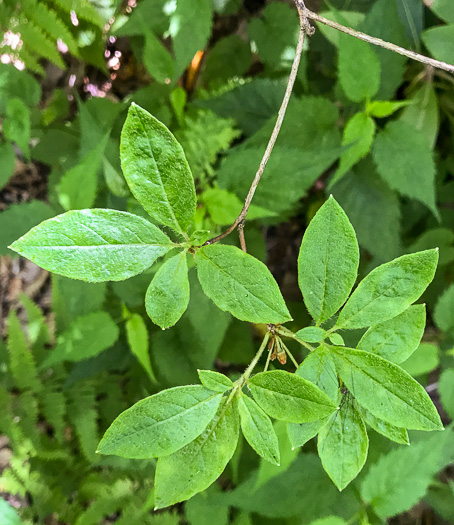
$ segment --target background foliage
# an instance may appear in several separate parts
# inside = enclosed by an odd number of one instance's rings
[[[152,513],[154,461],[125,460],[95,455],[98,440],[115,417],[136,401],[165,387],[198,382],[197,369],[217,369],[235,379],[252,357],[263,327],[241,323],[212,305],[190,271],[191,297],[187,312],[173,330],[162,331],[151,323],[142,304],[146,289],[159,264],[127,282],[92,285],[44,274],[41,286],[25,286],[31,269],[6,247],[38,222],[70,209],[104,207],[144,214],[125,184],[119,161],[119,137],[129,103],[135,101],[165,123],[184,146],[202,204],[197,209],[198,228],[218,233],[236,218],[266,144],[284,91],[298,33],[297,15],[291,2],[250,0],[142,0],[138,2],[46,0],[1,1],[0,22],[4,36],[0,69],[0,116],[2,120],[0,151],[0,279],[4,343],[0,343],[0,430],[6,437],[0,482],[0,523],[99,523],[226,524],[272,523],[340,525],[353,520],[376,524],[398,515],[401,523],[454,521],[454,487],[449,466],[453,461],[453,436],[449,422],[454,416],[454,238],[453,77],[319,26],[307,45],[286,121],[251,208],[245,232],[249,251],[269,265],[296,317],[295,329],[310,323],[296,284],[296,256],[306,226],[331,192],[344,209],[356,230],[362,251],[360,278],[379,264],[409,252],[440,247],[440,263],[435,279],[424,296],[429,316],[423,344],[402,366],[428,388],[448,428],[443,434],[411,433],[412,447],[395,445],[372,432],[369,457],[361,475],[340,495],[322,469],[312,440],[301,449],[291,450],[284,424],[276,423],[281,459],[280,468],[258,460],[245,440],[218,484],[168,512]],[[434,0],[430,9],[419,0],[335,0],[307,3],[330,18],[376,36],[452,63],[454,54],[454,6],[446,0]],[[358,341],[362,332],[350,331],[351,345]]]

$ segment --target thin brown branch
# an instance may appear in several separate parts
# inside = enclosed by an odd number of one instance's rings
[[[374,45],[378,46],[430,66],[450,72],[454,74],[454,65],[445,62],[430,58],[410,50],[408,50],[399,46],[355,30],[328,19],[307,9],[302,1],[298,0],[299,6],[305,17],[352,36]]]

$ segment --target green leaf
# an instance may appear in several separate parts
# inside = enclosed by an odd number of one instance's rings
[[[435,58],[439,60],[451,63],[454,52],[454,23],[448,25],[438,26],[425,30],[422,34],[422,39],[425,45],[429,50],[431,55]]]
[[[163,329],[173,326],[181,317],[188,307],[190,294],[190,289],[188,277],[187,255],[184,251],[164,262],[155,275],[148,288],[146,293],[145,304],[147,312],[152,321]]]
[[[434,147],[439,131],[439,114],[438,101],[436,93],[432,83],[428,82],[414,93],[409,101],[409,105],[403,112],[401,116],[401,120],[406,122],[423,135],[432,149]]]
[[[70,211],[41,223],[12,244],[10,248],[45,269],[70,278],[93,282],[124,280],[145,270],[159,257],[168,252],[173,246],[168,237],[156,227],[143,218],[124,212],[113,210],[94,209],[90,210]]]
[[[401,366],[406,372],[415,377],[427,374],[435,369],[439,366],[440,362],[438,346],[430,343],[421,343],[416,350]]]
[[[337,487],[341,491],[359,474],[365,463],[367,456],[369,442],[365,425],[360,413],[356,408],[351,394],[347,393],[341,403],[340,410],[331,416],[326,424],[319,431],[317,448],[323,467]]]
[[[436,304],[434,312],[434,319],[435,323],[439,329],[445,332],[450,332],[454,333],[454,284],[451,284],[443,293],[439,298]]]
[[[253,449],[263,458],[273,464],[280,465],[280,456],[278,439],[275,432],[271,421],[264,411],[248,396],[242,395],[238,400],[238,405],[242,431],[246,439]]]
[[[237,406],[233,403],[227,405],[224,397],[215,417],[199,437],[172,455],[159,459],[156,467],[155,490],[155,508],[159,509],[190,498],[195,494],[204,490],[209,486],[220,476],[236,449],[239,433],[239,420]]]
[[[0,525],[22,525],[23,523],[19,516],[14,508],[7,503],[3,498],[0,498],[0,514],[1,518]]]
[[[296,424],[294,423],[288,423],[288,434],[291,445],[293,449],[304,446],[308,441],[316,436],[319,432],[322,427],[326,424],[329,419],[328,417],[313,422]]]
[[[380,101],[376,100],[367,103],[366,108],[366,114],[373,117],[380,118],[384,118],[390,116],[403,107],[408,106],[413,102],[411,100],[397,101]]]
[[[397,364],[404,362],[418,347],[424,332],[426,320],[425,305],[415,305],[410,307],[401,314],[392,319],[373,326],[362,337],[357,346],[358,349],[371,352],[380,356],[387,360]]]
[[[295,333],[295,338],[305,342],[314,343],[320,342],[325,339],[327,334],[325,330],[319,327],[314,326],[310,326],[302,329]]]
[[[14,172],[15,162],[15,155],[14,148],[10,143],[4,142],[6,143],[0,143],[0,191],[7,184]]]
[[[336,324],[337,328],[346,328],[350,329],[368,327],[393,318],[400,314],[419,298],[433,279],[438,261],[438,249],[433,249],[402,256],[390,262],[377,267],[364,279],[360,283],[341,312]]]
[[[443,371],[440,376],[438,384],[438,391],[440,395],[442,405],[444,409],[451,419],[454,419],[454,368],[450,368]]]
[[[31,129],[30,116],[30,111],[21,99],[17,98],[13,98],[7,102],[6,115],[3,121],[2,128],[3,133],[6,139],[16,143],[23,153],[26,158],[30,160],[30,150],[29,146]]]
[[[347,299],[356,280],[359,261],[359,250],[354,230],[344,212],[331,196],[320,209],[312,220],[303,237],[298,259],[298,282],[304,298],[305,303],[312,317],[319,323],[326,321],[340,308]]]
[[[224,393],[225,392],[232,389],[233,383],[228,377],[223,374],[216,372],[208,370],[198,370],[199,379],[203,385],[207,388],[216,392]]]
[[[454,6],[450,0],[434,0],[430,4],[430,9],[438,16],[445,21],[449,23],[454,23]]]
[[[106,432],[98,448],[99,453],[111,455],[116,455],[127,458],[145,459],[170,455],[189,444],[200,435],[215,415],[221,400],[221,394],[214,393],[200,385],[192,385],[168,389],[140,401],[118,416]]]
[[[336,410],[336,404],[322,391],[317,386],[297,375],[280,370],[258,373],[250,379],[248,383],[255,401],[267,414],[276,419],[294,423],[311,422],[327,416]]]
[[[408,510],[412,507],[423,497],[437,472],[451,461],[452,453],[452,428],[443,433],[432,435],[421,441],[408,447],[400,447],[384,455],[369,469],[360,486],[360,492],[362,500],[370,504],[375,512],[383,519],[399,514]]]
[[[149,352],[149,348],[148,331],[145,323],[141,315],[133,312],[127,320],[125,325],[128,344],[131,351],[137,358],[141,365],[148,375],[151,381],[155,382],[156,380],[151,366]]]
[[[337,369],[342,379],[359,404],[371,412],[375,416],[396,426],[419,430],[439,430],[443,429],[439,415],[425,389],[408,374],[399,367],[374,354],[342,347],[332,347],[333,355]]]
[[[204,247],[197,251],[197,264],[198,276],[204,292],[222,310],[229,312],[240,320],[256,323],[284,323],[292,319],[276,282],[266,266],[252,256],[233,246],[215,244]]]
[[[436,170],[431,147],[426,138],[411,125],[402,121],[391,121],[378,133],[374,143],[373,156],[378,172],[383,179],[393,189],[405,196],[417,200],[427,206],[438,219],[438,215],[435,199],[435,178]]]
[[[194,183],[193,178],[182,148],[168,129],[145,110],[133,103],[130,107],[127,118],[122,131],[120,152],[122,168],[128,184],[133,194],[139,202],[150,215],[159,222],[179,233],[185,232],[192,221],[195,211],[196,201]]]
[[[174,71],[174,63],[171,55],[167,49],[158,38],[153,31],[149,30],[147,26],[148,21],[141,19],[141,23],[144,28],[145,43],[143,53],[143,63],[150,74],[158,83],[164,83],[172,78]]]
[[[362,416],[364,420],[372,429],[391,440],[397,443],[402,444],[409,445],[409,439],[408,434],[406,429],[392,425],[385,421],[376,417],[367,410],[362,407],[359,407]]]
[[[331,11],[321,11],[320,14],[329,20],[345,25],[352,28],[357,28],[359,24],[363,21],[365,17],[364,13],[353,11],[345,11],[336,9]],[[317,28],[331,44],[337,47],[339,46],[339,42],[340,32],[321,23],[317,23]]]
[[[340,334],[336,333],[332,333],[329,337],[330,342],[335,345],[338,346],[345,346],[345,343],[343,338]]]
[[[364,113],[357,113],[348,121],[344,130],[342,145],[348,147],[341,157],[339,167],[330,182],[330,187],[344,176],[357,162],[368,154],[371,148],[375,136],[376,126],[374,120],[369,116]]]
[[[348,523],[343,519],[339,517],[335,516],[330,516],[328,517],[319,519],[311,522],[310,525],[348,525]]]
[[[59,336],[55,347],[41,365],[42,368],[48,368],[58,363],[65,361],[79,361],[93,357],[112,346],[118,338],[119,334],[119,329],[107,312],[96,312],[78,318],[73,322],[68,330]]]
[[[361,102],[364,100],[373,98],[376,94],[380,85],[380,63],[375,53],[369,44],[354,38],[348,35],[341,34],[339,37],[339,60],[338,65],[339,81],[342,88],[347,97],[354,102]]]

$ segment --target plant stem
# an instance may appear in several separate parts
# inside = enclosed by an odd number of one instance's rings
[[[280,342],[280,343],[283,348],[292,361],[297,370],[299,366],[299,364],[298,363],[288,348],[281,339]]]
[[[252,361],[243,374],[241,378],[243,383],[244,384],[251,374],[253,370],[257,364],[265,349],[267,345],[270,335],[270,334],[267,330],[267,332],[258,351]]]
[[[282,326],[279,326],[275,328],[276,332],[276,333],[282,336],[294,339],[296,341],[301,345],[308,349],[312,353],[315,349],[313,346],[297,338],[296,338],[294,333],[288,329]]]

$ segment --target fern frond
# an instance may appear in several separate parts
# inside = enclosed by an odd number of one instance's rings
[[[32,71],[40,75],[45,75],[45,70],[40,64],[36,57],[30,53],[23,45],[18,54],[18,59],[22,61],[27,69]]]
[[[22,393],[13,400],[13,417],[22,430],[24,435],[32,442],[35,450],[40,447],[40,433],[37,426],[38,418],[38,404],[33,392],[28,390],[20,392]]]
[[[60,8],[64,11],[68,13],[75,12],[78,18],[87,21],[96,26],[100,29],[103,30],[105,22],[94,7],[86,0],[50,0],[46,3],[52,3]]]
[[[75,432],[78,438],[81,451],[88,461],[93,462],[97,461],[96,451],[99,439],[97,424],[96,397],[94,383],[87,381],[82,384],[78,382],[68,393],[68,404],[67,411],[69,420],[74,426]]]
[[[43,312],[29,297],[22,293],[20,293],[19,298],[27,313],[27,326],[28,338],[32,346],[33,354],[37,357],[39,361],[45,356],[36,354],[42,354],[44,349],[44,345],[50,342],[49,332]]]
[[[54,430],[54,436],[58,443],[62,443],[64,440],[65,418],[66,412],[66,400],[59,384],[54,382],[48,382],[45,386],[39,398],[40,407],[43,415]]]
[[[16,314],[12,311],[8,318],[8,334],[7,345],[10,357],[9,367],[19,389],[29,389],[34,392],[38,392],[41,388],[37,373],[35,362],[33,356],[28,347],[25,336],[22,330]]]
[[[23,44],[26,48],[32,49],[39,55],[49,60],[62,69],[66,69],[66,66],[59,53],[55,44],[40,28],[30,21],[21,21],[15,29],[16,32],[20,33]]]

